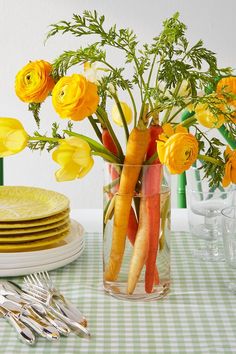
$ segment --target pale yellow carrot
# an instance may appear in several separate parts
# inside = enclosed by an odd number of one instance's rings
[[[130,264],[128,276],[128,282],[127,293],[131,295],[134,291],[144,265],[145,265],[147,258],[149,247],[149,236],[148,238],[149,232],[147,222],[147,216],[148,218],[146,207],[146,198],[142,197],[140,204],[139,221],[138,229],[134,245],[133,252]]]

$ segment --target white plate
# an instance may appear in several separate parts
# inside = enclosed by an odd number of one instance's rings
[[[50,262],[54,262],[59,261],[67,257],[69,257],[77,253],[83,248],[85,244],[84,240],[82,240],[82,242],[77,246],[67,252],[63,254],[60,254],[52,255],[49,257],[41,259],[41,258],[29,258],[24,259],[14,260],[14,262],[6,262],[6,260],[2,261],[0,258],[0,269],[4,270],[7,269],[13,269],[20,268],[29,267],[47,264]]]
[[[43,260],[43,259],[47,260],[56,255],[63,254],[64,256],[68,252],[77,248],[81,243],[83,239],[84,230],[82,226],[77,222],[75,220],[71,220],[71,229],[69,233],[63,241],[65,241],[65,244],[48,249],[41,250],[37,251],[21,252],[14,252],[0,253],[1,263],[10,263],[14,264],[16,262],[21,260],[32,259],[38,259]]]
[[[83,253],[84,247],[82,247],[82,249],[78,252],[77,252],[73,255],[60,260],[61,261],[52,262],[42,265],[41,265],[30,267],[7,269],[0,269],[0,276],[2,277],[6,277],[21,276],[41,271],[48,271],[56,269],[64,266],[74,261]]]

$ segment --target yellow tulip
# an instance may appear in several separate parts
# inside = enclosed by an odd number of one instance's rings
[[[92,167],[94,163],[93,159],[91,156],[91,150],[89,144],[85,141],[77,137],[71,137],[61,141],[59,147],[53,152],[52,157],[54,161],[58,163],[62,167],[55,173],[56,179],[58,182],[73,180],[77,178],[81,178],[85,176],[89,172]]]
[[[125,119],[127,123],[128,124],[130,124],[132,122],[132,118],[133,116],[131,108],[124,102],[120,101],[120,103]],[[112,108],[112,112],[111,113],[113,121],[119,126],[123,126],[122,119],[120,113],[116,104],[114,104]]]
[[[209,109],[207,104],[202,103],[198,103],[196,107],[195,108],[195,114],[196,118],[200,124],[208,128],[219,128],[224,124],[225,120],[225,118],[223,114],[213,114],[210,109]],[[224,111],[224,109],[223,105],[218,105],[218,108]]]
[[[43,102],[52,90],[55,84],[55,83],[51,75],[52,69],[52,65],[44,60],[37,60],[39,61],[30,62],[19,71],[16,76],[15,85],[15,91],[17,95],[23,102],[32,103],[39,103]]]
[[[163,128],[163,133],[159,136],[159,140],[157,142],[157,149],[160,162],[166,165],[171,174],[179,174],[185,171],[190,168],[197,158],[198,154],[198,143],[196,139],[192,134],[188,133],[187,129],[181,126],[178,126],[175,131],[170,124],[166,124]]]
[[[21,151],[27,146],[28,140],[28,135],[24,129],[22,125],[17,119],[13,118],[0,118],[0,157],[4,157],[12,155],[17,153]]]
[[[236,184],[236,150],[231,150],[229,146],[227,146],[225,151],[224,154],[226,158],[225,172],[224,175],[222,182],[222,186],[225,187],[227,187],[231,182],[235,184]]]
[[[99,101],[99,97],[97,93],[97,86],[93,83],[87,80],[84,76],[78,74],[74,74],[71,76],[66,76],[61,78],[57,83],[54,88],[52,92],[52,101],[54,108],[61,118],[68,118],[76,121],[81,120],[93,114],[96,110],[98,106]]]

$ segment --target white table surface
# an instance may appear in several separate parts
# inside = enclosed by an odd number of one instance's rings
[[[102,210],[100,209],[75,209],[71,210],[71,217],[81,223],[87,232],[102,232]],[[187,209],[172,209],[171,212],[171,230],[174,231],[189,231],[187,213]]]

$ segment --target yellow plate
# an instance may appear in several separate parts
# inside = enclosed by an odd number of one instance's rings
[[[26,241],[31,241],[48,238],[54,236],[55,236],[63,232],[68,231],[70,227],[70,226],[69,222],[63,225],[63,226],[49,230],[45,231],[38,232],[30,234],[24,234],[15,236],[11,235],[8,235],[0,236],[0,247],[3,245],[15,243],[22,243]]]
[[[0,229],[10,229],[25,228],[29,228],[38,226],[49,225],[56,222],[63,220],[69,217],[69,213],[70,211],[71,210],[67,209],[66,210],[62,212],[52,216],[40,219],[32,220],[32,221],[12,222],[0,222]]]
[[[68,216],[62,220],[58,222],[53,223],[48,225],[42,225],[34,227],[29,228],[25,228],[7,229],[1,229],[0,227],[0,239],[1,237],[2,236],[6,237],[11,236],[17,236],[23,234],[32,234],[37,233],[42,231],[43,232],[53,229],[62,227],[69,222],[69,218]]]
[[[59,213],[63,211],[69,207],[69,199],[65,196],[57,192],[40,188],[16,186],[0,186],[0,222],[13,221],[20,221],[40,219]]]
[[[0,244],[0,251],[3,252],[21,252],[25,251],[29,252],[30,251],[47,249],[57,247],[64,244],[66,242],[62,240],[68,235],[69,231],[69,230],[52,237],[40,240],[29,242],[22,243],[18,244]]]

